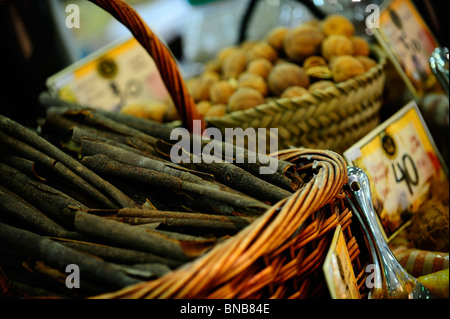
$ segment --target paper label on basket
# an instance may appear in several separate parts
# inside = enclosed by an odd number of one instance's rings
[[[118,111],[127,105],[144,104],[153,101],[161,101],[167,98],[168,94],[154,61],[134,37],[110,45],[92,54],[47,79],[47,87],[51,94],[64,100],[110,111]]]
[[[344,153],[348,162],[365,170],[369,178],[374,206],[383,227],[387,239],[409,220],[412,214],[426,199],[432,180],[444,180],[447,176],[447,170],[426,127],[415,102],[410,102],[397,113]],[[357,158],[353,157],[357,148],[361,155]]]
[[[335,299],[360,299],[360,294],[348,251],[346,242],[340,225],[338,225],[335,231],[332,242],[324,262],[323,269],[326,281],[332,298]]]

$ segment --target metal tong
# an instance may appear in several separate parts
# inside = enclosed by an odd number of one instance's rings
[[[449,93],[449,52],[448,48],[444,47],[437,47],[430,56],[429,61],[431,69],[433,73],[445,91],[448,97]]]
[[[361,169],[357,167],[348,167],[348,181],[346,189],[346,195],[355,214],[360,222],[367,239],[374,266],[374,278],[369,295],[369,299],[434,299],[435,297],[419,282],[404,269],[399,263],[393,254],[384,238],[379,226],[375,213],[371,196],[369,180],[367,174]]]

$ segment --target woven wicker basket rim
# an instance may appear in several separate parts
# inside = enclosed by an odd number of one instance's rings
[[[244,269],[252,267],[258,258],[270,255],[290,246],[297,233],[312,213],[339,198],[347,179],[347,168],[345,160],[336,152],[324,150],[307,149],[301,148],[284,150],[272,155],[288,161],[294,161],[300,158],[317,161],[318,173],[307,183],[289,197],[273,205],[262,215],[251,224],[226,241],[220,243],[205,254],[160,278],[124,288],[120,290],[93,297],[98,299],[131,298],[209,298],[217,293],[216,290],[239,277]]]
[[[387,61],[386,55],[378,45],[372,44],[371,47],[371,52],[377,60],[377,65],[368,70],[364,73],[353,78],[335,84],[335,85],[306,94],[298,97],[288,98],[279,98],[266,103],[262,104],[250,109],[231,112],[222,116],[210,117],[205,117],[205,121],[213,126],[217,125],[221,123],[226,123],[231,120],[235,122],[237,118],[242,118],[244,122],[247,115],[258,113],[264,114],[266,109],[272,109],[275,107],[279,107],[290,101],[295,102],[296,105],[306,105],[310,106],[321,102],[328,99],[329,100],[347,94],[352,91],[362,88],[366,85],[382,75]]]

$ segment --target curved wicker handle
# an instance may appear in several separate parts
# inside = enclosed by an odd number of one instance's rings
[[[198,112],[194,101],[189,94],[177,65],[171,53],[168,49],[149,28],[137,12],[123,0],[89,0],[109,13],[130,30],[130,31],[137,40],[146,50],[154,60],[165,85],[171,96],[183,123],[190,132],[193,132],[193,120],[201,120],[202,126],[202,131],[206,128],[206,124],[201,116]]]

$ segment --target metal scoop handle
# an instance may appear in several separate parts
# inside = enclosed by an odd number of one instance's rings
[[[357,167],[348,167],[348,185],[351,198],[356,204],[358,209],[354,213],[359,215],[359,217],[362,222],[371,247],[372,258],[375,265],[375,278],[369,298],[376,299],[380,298],[389,299],[432,299],[434,298],[428,290],[413,277],[404,270],[393,254],[383,236],[376,217],[371,196],[370,185],[367,174],[361,169]]]
[[[431,69],[433,73],[436,77],[448,96],[449,94],[449,52],[448,48],[444,47],[437,47],[430,56],[429,61]]]

